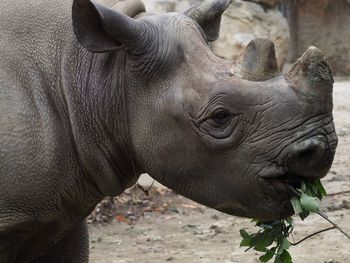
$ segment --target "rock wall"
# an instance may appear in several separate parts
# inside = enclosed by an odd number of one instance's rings
[[[258,37],[267,38],[271,40],[275,43],[279,67],[282,68],[288,56],[288,62],[294,62],[309,46],[313,45],[322,50],[331,65],[333,72],[337,75],[350,75],[350,0],[234,0],[223,16],[219,41],[212,43],[212,49],[218,56],[229,59],[237,59],[240,55],[244,47],[253,39]],[[189,6],[199,2],[201,0],[144,0],[147,10],[154,13],[165,12],[181,12],[187,9]]]
[[[318,47],[326,56],[335,74],[340,75],[350,75],[350,0],[283,0],[280,7],[288,19],[291,35],[291,39],[289,61],[293,62],[311,45]]]
[[[222,19],[221,24],[220,38],[211,45],[213,51],[219,56],[228,59],[237,59],[240,55],[246,45],[252,40],[259,37],[263,38],[267,38],[271,40],[275,43],[278,63],[281,68],[287,59],[289,38],[289,33],[287,21],[276,7],[278,0],[254,0],[250,2],[235,0],[225,12]],[[188,7],[199,2],[199,0],[143,0],[146,6],[147,11],[152,13],[173,12],[175,11],[180,12],[187,10]]]
[[[289,43],[289,30],[287,22],[280,11],[275,8],[271,9],[265,9],[260,5],[252,2],[234,1],[225,12],[222,19],[220,35],[219,40],[213,43],[212,46],[213,50],[218,56],[229,59],[237,59],[246,45],[252,40],[256,38],[266,38],[274,42],[279,66],[282,67],[287,58]]]

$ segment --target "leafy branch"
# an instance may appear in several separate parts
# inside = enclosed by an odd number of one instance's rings
[[[336,228],[337,229],[349,239],[350,239],[350,235],[345,232],[344,230],[331,220],[330,220],[326,214],[318,209],[314,212],[316,213],[329,222],[329,223],[333,225],[333,227],[327,230],[335,229],[333,228]],[[303,193],[302,193],[290,186],[289,185],[290,190],[291,188],[295,194],[301,199],[303,195]],[[293,202],[294,198],[291,200],[295,213],[298,214],[299,210],[295,210],[299,208],[296,208],[294,207]],[[327,195],[325,191],[324,192],[323,196]],[[323,230],[322,232],[324,232]],[[323,186],[322,187],[323,189]]]
[[[246,230],[242,229],[240,230],[240,234],[243,239],[240,244],[241,247],[248,247],[246,251],[252,249],[265,253],[258,259],[262,262],[268,262],[275,256],[274,263],[292,263],[292,259],[288,251],[290,246],[295,246],[316,235],[330,230],[337,229],[350,239],[349,235],[335,223],[328,218],[324,213],[319,210],[320,202],[323,197],[327,195],[327,194],[319,179],[301,183],[301,189],[296,189],[289,185],[288,185],[295,195],[291,200],[292,205],[295,213],[297,215],[303,220],[311,214],[309,213],[317,213],[334,226],[316,232],[307,236],[300,241],[292,243],[288,241],[288,238],[291,234],[294,228],[294,223],[292,218],[290,217],[286,219],[266,223],[259,220],[253,220],[260,229],[257,233],[249,234]]]

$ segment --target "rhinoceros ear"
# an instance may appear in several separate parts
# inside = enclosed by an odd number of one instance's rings
[[[219,35],[221,18],[222,14],[227,8],[230,4],[232,0],[207,0],[194,6],[183,13],[187,16],[191,18],[199,24],[205,33],[208,41],[213,41],[218,39]]]
[[[92,0],[74,0],[72,10],[72,19],[74,32],[79,43],[85,48],[93,52],[105,52],[117,49],[123,44],[130,43],[139,37],[142,30],[142,25],[135,20],[119,12],[102,5]],[[141,7],[140,12],[143,11]]]

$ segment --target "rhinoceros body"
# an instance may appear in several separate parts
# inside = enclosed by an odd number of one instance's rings
[[[272,43],[265,40],[256,40],[248,46],[241,66],[219,59],[210,51],[207,42],[216,39],[221,14],[229,3],[225,0],[209,1],[190,9],[184,14],[142,15],[143,7],[137,2],[123,3],[119,9],[109,2],[109,7],[87,0],[70,0],[50,1],[38,0],[22,1],[2,0],[0,6],[0,262],[34,263],[45,262],[88,262],[87,233],[84,220],[98,202],[106,196],[117,196],[134,183],[142,172],[147,172],[165,185],[198,202],[233,215],[259,218],[266,220],[281,218],[291,214],[292,209],[289,203],[292,193],[286,185],[284,178],[317,178],[325,176],[332,162],[337,141],[332,120],[332,77],[328,65],[318,49],[310,48],[286,76],[279,74]],[[134,19],[123,14],[139,17]]]
[[[87,215],[96,201],[100,199],[101,194],[94,183],[89,183],[89,170],[80,166],[81,159],[77,151],[74,132],[72,126],[79,112],[72,113],[69,105],[73,105],[68,97],[73,98],[78,92],[76,79],[71,75],[77,73],[79,50],[75,46],[71,25],[71,1],[1,1],[0,8],[0,129],[0,262],[80,262],[76,260],[63,258],[59,261],[58,256],[50,255],[42,260],[38,258],[40,251],[58,241],[82,221],[83,215]],[[75,238],[82,238],[85,231],[83,227],[76,231],[80,233]],[[70,244],[65,250],[74,249]],[[78,137],[83,140],[84,134]],[[67,85],[74,89],[66,89]],[[75,192],[74,188],[82,190]],[[91,143],[86,141],[86,146]]]

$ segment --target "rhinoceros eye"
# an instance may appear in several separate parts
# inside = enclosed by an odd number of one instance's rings
[[[231,113],[224,109],[219,109],[215,111],[214,111],[212,115],[212,119],[217,123],[222,125],[227,123],[231,118]]]

